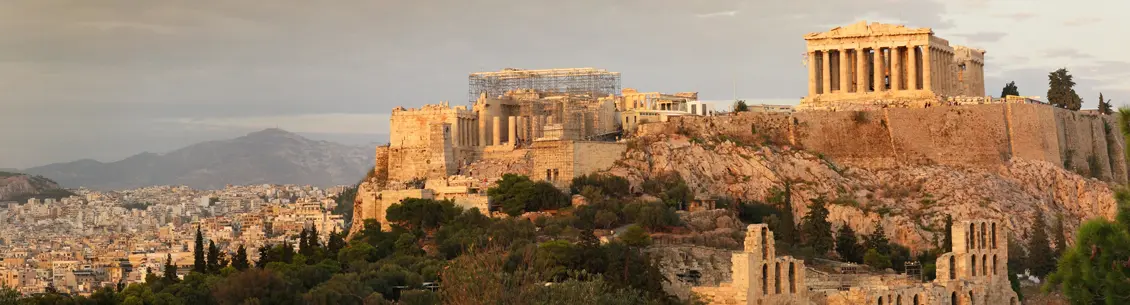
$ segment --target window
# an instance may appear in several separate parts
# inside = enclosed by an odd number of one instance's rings
[[[763,295],[768,295],[768,268],[767,264],[763,264],[762,273],[762,285]]]
[[[696,114],[698,114],[697,109],[697,105],[692,104],[691,107],[691,113]]]
[[[552,170],[550,169],[546,169],[546,174],[545,179],[548,181],[552,181]]]

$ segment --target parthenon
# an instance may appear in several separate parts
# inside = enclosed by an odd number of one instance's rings
[[[827,32],[806,34],[804,38],[807,44],[808,94],[800,108],[833,108],[854,104],[868,104],[899,103],[905,105],[926,104],[941,97],[960,96],[984,96],[984,57],[985,51],[961,46],[951,46],[947,40],[937,37],[930,28],[909,28],[902,25],[861,22],[844,27],[837,27]]]

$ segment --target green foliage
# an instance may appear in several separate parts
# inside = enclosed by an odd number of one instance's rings
[[[809,213],[804,217],[801,232],[805,245],[812,248],[817,256],[823,256],[834,247],[833,233],[830,224],[827,219],[829,214],[824,198],[820,197],[811,199],[811,203],[808,207]]]
[[[200,273],[207,273],[207,267],[206,263],[203,236],[201,230],[198,224],[196,231],[194,249],[194,260],[193,271]]]
[[[1005,85],[1000,96],[1002,98],[1009,96],[1018,96],[1020,95],[1018,91],[1018,89],[1015,83],[1015,81],[1011,81]]]
[[[622,177],[606,174],[593,174],[589,175],[584,175],[573,178],[569,189],[572,194],[581,194],[582,190],[587,186],[595,187],[602,194],[619,198],[629,195],[630,187],[628,180]]]
[[[401,203],[390,206],[386,211],[386,219],[391,223],[412,230],[431,230],[437,228],[448,220],[463,212],[462,208],[455,206],[454,202],[449,200],[440,201],[429,199],[406,198]]]
[[[1051,248],[1045,220],[1043,212],[1038,210],[1032,226],[1033,231],[1028,244],[1028,255],[1025,266],[1036,276],[1043,277],[1055,269],[1055,259],[1054,252]]]
[[[685,210],[688,203],[694,199],[694,195],[681,176],[677,172],[669,171],[643,181],[641,187],[645,193],[658,198],[667,205],[675,207],[680,210]]]
[[[1100,91],[1098,106],[1098,110],[1101,114],[1105,115],[1109,115],[1113,114],[1113,107],[1110,99],[1104,99],[1103,95]]]
[[[771,195],[768,201],[771,204],[777,206],[780,213],[776,218],[779,222],[772,227],[777,240],[788,245],[795,244],[798,238],[797,228],[793,211],[792,198],[792,181],[785,181],[782,188],[773,187],[770,191]]]
[[[1124,225],[1100,219],[1087,221],[1080,229],[1076,237],[1075,247],[1067,251],[1059,263],[1055,272],[1048,277],[1047,288],[1058,287],[1073,304],[1123,304],[1125,300],[1130,299],[1130,268],[1125,264],[1130,258],[1130,235]]]
[[[682,224],[674,208],[658,202],[642,203],[630,204],[625,207],[624,212],[629,219],[633,219],[635,224],[651,232],[664,231],[671,227],[678,226]]]
[[[863,263],[863,247],[861,247],[854,231],[849,226],[845,224],[840,229],[837,234],[835,250],[844,261],[856,263]]]
[[[747,112],[749,111],[749,107],[745,100],[738,100],[734,102],[733,111],[736,112]]]
[[[334,197],[335,205],[332,213],[336,215],[342,215],[345,222],[345,230],[348,231],[352,224],[354,202],[356,198],[357,192],[360,182],[358,184],[344,189],[342,193]]]
[[[877,250],[881,254],[889,255],[891,252],[891,245],[888,239],[885,234],[885,230],[880,223],[876,228],[870,235],[865,238],[864,245],[865,249],[872,249]]]
[[[240,271],[247,270],[250,266],[250,262],[247,255],[246,248],[241,244],[238,248],[236,253],[232,260],[231,265],[236,269]]]
[[[880,254],[880,252],[875,249],[868,249],[863,258],[864,264],[872,267],[878,270],[882,270],[891,267],[891,258],[886,255]]]
[[[487,192],[492,204],[500,206],[502,211],[512,216],[518,216],[525,212],[557,209],[569,205],[569,198],[550,183],[542,181],[534,182],[525,176],[513,174],[506,174],[497,182],[497,186],[490,188]]]
[[[621,241],[630,246],[637,247],[645,247],[651,244],[651,240],[650,236],[640,225],[631,225],[621,234],[620,239]]]
[[[1050,104],[1057,107],[1072,110],[1079,110],[1082,105],[1082,100],[1073,88],[1077,84],[1073,81],[1073,77],[1064,67],[1049,73],[1049,88],[1047,93],[1047,97]]]
[[[947,214],[945,221],[945,230],[944,241],[941,247],[944,251],[948,251],[952,250],[952,244],[953,240],[952,237],[953,221],[952,216]],[[1015,253],[1010,251],[1009,253]]]
[[[781,215],[782,213],[778,208],[773,205],[755,202],[746,203],[739,203],[738,212],[738,216],[741,221],[752,224],[755,223],[766,223],[765,219],[770,216]]]

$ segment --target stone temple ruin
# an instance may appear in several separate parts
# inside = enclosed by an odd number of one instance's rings
[[[706,298],[711,304],[818,304],[837,305],[860,304],[893,305],[936,305],[1019,304],[1016,294],[1011,288],[1007,275],[1007,261],[1006,228],[991,220],[974,220],[955,223],[952,232],[953,250],[940,256],[936,260],[937,278],[929,282],[923,282],[917,278],[905,275],[863,274],[834,274],[806,266],[804,261],[787,256],[776,256],[773,233],[763,224],[748,225],[743,251],[732,253],[732,280],[717,287],[695,287],[691,290]]]
[[[406,198],[451,199],[461,206],[490,210],[484,190],[505,173],[519,174],[565,186],[575,177],[610,167],[626,149],[625,143],[617,141],[625,128],[644,122],[660,122],[676,116],[712,115],[709,106],[697,100],[697,92],[668,94],[620,89],[620,73],[592,68],[536,70],[505,69],[501,71],[471,73],[468,80],[472,106],[453,106],[446,102],[424,106],[418,109],[394,108],[390,120],[390,144],[377,148],[374,175],[378,182],[363,192],[375,193],[375,198],[362,198],[357,215],[384,222],[384,209]]]

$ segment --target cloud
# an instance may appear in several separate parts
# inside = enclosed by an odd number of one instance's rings
[[[1064,57],[1068,58],[1081,59],[1091,58],[1094,56],[1087,54],[1083,53],[1076,49],[1068,48],[1058,48],[1054,49],[1043,50],[1043,55],[1049,57]]]
[[[1002,32],[978,32],[980,33],[964,34],[957,34],[953,36],[963,37],[967,39],[970,43],[985,43],[998,42],[1004,37],[1008,35],[1008,33]]]
[[[1035,13],[1025,12],[1014,12],[1016,13],[1002,14],[996,14],[993,16],[997,17],[1006,18],[1010,19],[1014,21],[1024,21],[1031,18],[1035,16]]]
[[[1093,17],[1080,17],[1068,20],[1067,20],[1062,23],[1065,26],[1071,26],[1073,27],[1078,26],[1082,26],[1087,25],[1101,21],[1101,18]]]
[[[732,17],[736,16],[739,12],[738,10],[732,10],[728,11],[723,11],[701,14],[696,14],[695,17],[702,18],[707,18],[728,17]]]

